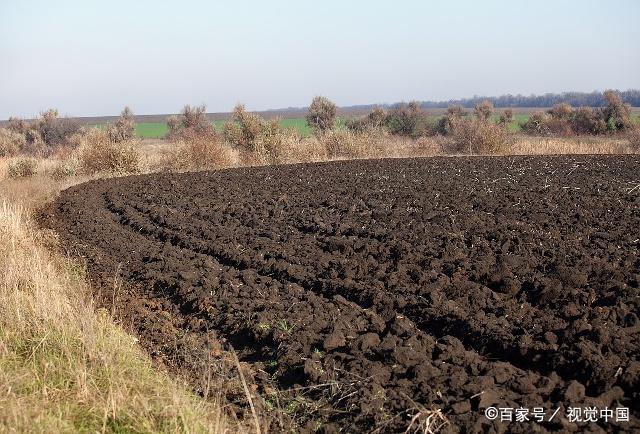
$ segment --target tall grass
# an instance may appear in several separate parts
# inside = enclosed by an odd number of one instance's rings
[[[132,337],[115,324],[108,313],[95,307],[85,280],[84,270],[68,260],[50,252],[48,248],[56,239],[37,229],[31,218],[31,207],[49,199],[62,185],[39,176],[31,179],[15,181],[0,178],[0,316],[0,432],[74,433],[79,432],[224,432],[229,429],[220,406],[215,403],[202,400],[191,393],[186,385],[157,370]]]

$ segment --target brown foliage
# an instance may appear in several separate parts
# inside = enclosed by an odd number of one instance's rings
[[[26,144],[26,139],[24,135],[17,132],[11,129],[0,128],[0,157],[10,157],[16,155],[21,152]]]
[[[51,109],[42,113],[39,118],[35,120],[35,129],[39,134],[43,142],[49,147],[54,147],[66,144],[68,138],[80,130],[80,126],[77,121],[67,118],[60,118],[56,109]]]
[[[453,105],[448,107],[445,114],[439,121],[437,127],[437,131],[441,134],[445,135],[449,134],[453,131],[453,127],[455,123],[461,120],[466,114],[463,106],[459,105]]]
[[[56,109],[50,109],[40,114],[38,118],[31,122],[18,118],[10,118],[8,126],[8,130],[23,137],[25,142],[20,148],[20,152],[41,156],[48,156],[54,153],[58,147],[67,145],[70,137],[80,131],[80,126],[77,121],[67,118],[60,118]],[[22,138],[18,141],[22,142]]]
[[[363,117],[358,119],[350,119],[346,120],[345,124],[348,129],[357,132],[364,132],[368,129],[373,128],[382,128],[386,123],[387,119],[387,115],[385,111],[379,107],[375,107],[370,113]]]
[[[358,132],[346,130],[335,130],[318,137],[326,150],[326,154],[329,159],[344,158],[348,158],[379,157],[385,154],[385,148],[389,146],[389,141],[388,132],[381,128],[370,128],[362,132]]]
[[[13,161],[8,165],[8,174],[9,178],[15,179],[20,178],[26,178],[31,177],[37,174],[38,168],[38,163],[36,159],[30,158],[20,158]]]
[[[336,105],[326,97],[320,96],[316,96],[310,105],[306,117],[307,123],[315,133],[323,133],[333,129],[335,125],[337,109]]]
[[[581,107],[575,111],[573,119],[573,129],[576,134],[587,134],[596,135],[605,133],[607,129],[606,121],[602,118],[602,113],[590,107]]]
[[[417,102],[411,102],[408,104],[402,104],[390,111],[386,118],[386,126],[391,134],[416,138],[422,136],[427,135],[431,132],[429,127],[427,114],[420,107]]]
[[[572,127],[572,123],[570,119],[557,118],[552,117],[552,118],[547,120],[546,124],[546,128],[547,134],[566,137],[573,135],[574,131]]]
[[[629,141],[629,144],[633,152],[640,152],[640,127],[636,126],[636,127],[629,130],[627,134],[627,137]]]
[[[114,142],[120,142],[132,139],[134,137],[136,124],[133,118],[133,113],[129,107],[125,107],[121,113],[120,117],[116,121],[116,122],[108,126],[107,130],[110,140]]]
[[[552,116],[542,111],[536,111],[529,116],[527,120],[520,125],[522,130],[527,133],[537,135],[545,135],[549,134],[548,123]]]
[[[499,120],[499,124],[503,126],[503,127],[507,127],[513,120],[513,110],[510,108],[506,108],[500,115]]]
[[[257,164],[279,164],[285,160],[288,147],[300,140],[295,132],[281,128],[278,119],[266,120],[260,116],[246,111],[244,105],[238,104],[234,110],[233,120],[224,124],[223,135],[226,140]]]
[[[93,128],[84,135],[78,151],[79,170],[84,174],[91,175],[98,173],[110,173],[114,174],[135,173],[141,171],[141,157],[134,147],[131,141],[114,142],[110,138],[107,132]]]
[[[183,136],[196,134],[205,137],[214,138],[216,134],[215,128],[212,122],[207,119],[206,114],[206,105],[196,106],[185,105],[179,116],[172,116],[167,119],[168,130],[167,138],[175,141],[180,140]]]
[[[486,100],[474,107],[474,113],[476,117],[480,120],[488,121],[491,117],[494,109],[493,105],[490,101]]]
[[[607,103],[607,107],[604,108],[603,113],[604,119],[609,130],[613,131],[628,130],[634,127],[631,117],[631,112],[629,104],[624,103],[619,93],[613,90],[606,90],[604,93],[604,97]]]
[[[49,173],[52,179],[59,181],[63,181],[76,175],[78,170],[78,162],[73,159],[67,159],[59,162],[53,166]]]
[[[235,165],[236,159],[232,150],[228,147],[223,145],[217,139],[203,136],[193,132],[187,132],[166,157],[162,163],[164,169],[181,171],[190,170],[216,169]]]
[[[453,140],[453,146],[452,151],[457,153],[480,154],[494,154],[507,152],[510,142],[510,137],[505,128],[490,121],[478,119],[459,119],[453,122],[451,136]]]
[[[562,120],[567,120],[567,121],[571,119],[574,112],[572,106],[566,103],[561,103],[556,105],[548,111],[552,118]]]
[[[25,135],[30,128],[30,126],[28,122],[20,118],[16,117],[10,117],[8,123],[8,129],[13,131],[16,133]]]

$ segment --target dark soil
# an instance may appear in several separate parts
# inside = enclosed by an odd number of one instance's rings
[[[640,428],[640,288],[640,156],[568,156],[558,157],[450,158],[362,161],[255,168],[185,174],[160,174],[95,181],[68,189],[42,214],[45,225],[56,230],[65,249],[86,259],[89,276],[100,291],[102,303],[129,322],[153,357],[190,371],[194,387],[203,393],[207,366],[232,346],[247,369],[260,413],[272,421],[271,431],[287,428],[352,432],[398,432],[439,421],[438,410],[448,421],[444,431],[459,432],[637,432]],[[548,417],[560,406],[561,412],[551,422],[500,423],[486,420],[483,410],[487,407],[544,407]],[[565,413],[568,407],[630,407],[630,422],[568,423]]]

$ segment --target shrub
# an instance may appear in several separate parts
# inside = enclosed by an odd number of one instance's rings
[[[386,112],[380,107],[375,107],[370,113],[363,117],[358,119],[347,119],[345,122],[345,126],[350,130],[356,132],[364,132],[370,128],[382,128],[386,124],[387,116]]]
[[[315,133],[321,133],[334,129],[335,124],[337,108],[335,104],[327,98],[322,96],[316,96],[309,107],[306,117],[307,123]]]
[[[42,157],[45,157],[50,155],[52,151],[43,140],[41,135],[39,131],[35,129],[29,129],[25,135],[26,143],[23,149],[25,153]]]
[[[439,136],[432,136],[430,137],[421,137],[417,139],[415,143],[416,147],[416,153],[422,156],[441,155],[443,152],[443,145],[442,141],[447,139]]]
[[[604,120],[607,125],[607,128],[611,131],[628,130],[634,127],[631,117],[630,105],[624,103],[619,93],[613,90],[606,90],[604,93],[604,97],[607,103],[607,107],[604,108],[603,112]]]
[[[172,115],[167,118],[167,124],[168,128],[167,137],[170,138],[176,138],[178,134],[178,132],[181,127],[181,122],[178,116],[174,115]]]
[[[589,134],[596,135],[605,133],[607,129],[607,124],[603,118],[602,113],[590,107],[581,107],[576,110],[572,120],[574,132],[578,134]]]
[[[266,121],[258,115],[253,113],[247,112],[243,104],[239,104],[234,108],[232,121],[226,122],[223,128],[223,134],[227,141],[245,152],[254,152],[256,149],[256,145],[266,127]]]
[[[424,135],[428,135],[430,131],[427,114],[420,108],[417,102],[411,102],[408,104],[402,104],[390,111],[386,118],[386,126],[391,134],[416,138]]]
[[[192,135],[194,134],[212,139],[216,137],[215,126],[206,118],[206,105],[196,106],[185,105],[179,116],[172,116],[167,119],[168,130],[167,137],[172,140],[179,140],[185,135]]]
[[[114,142],[122,142],[134,138],[136,125],[133,117],[133,113],[129,107],[125,107],[121,113],[120,117],[116,121],[116,122],[108,126],[107,130],[110,140]]]
[[[513,120],[513,110],[510,108],[506,108],[500,115],[498,123],[502,126],[506,128]]]
[[[8,176],[13,179],[31,177],[37,174],[38,166],[38,161],[32,158],[20,158],[13,161],[8,165]]]
[[[553,108],[547,111],[553,119],[565,120],[569,121],[572,117],[574,112],[572,106],[566,103],[556,104]]]
[[[26,143],[26,139],[24,135],[14,131],[10,129],[0,128],[0,157],[10,157],[20,153],[23,149]]]
[[[194,133],[185,135],[181,141],[177,142],[177,146],[165,157],[162,163],[164,169],[185,171],[183,170],[198,170],[230,167],[236,164],[237,159],[232,149],[223,145],[217,140],[213,140]]]
[[[565,103],[556,104],[556,105],[547,111],[549,116],[545,117],[543,121],[544,122],[543,129],[545,134],[564,136],[569,136],[574,134],[572,121],[574,116],[574,111],[571,105]]]
[[[49,173],[51,178],[58,181],[62,181],[72,177],[76,175],[78,170],[78,161],[71,159],[62,161],[53,166]]]
[[[247,112],[242,104],[238,104],[234,109],[232,121],[226,122],[223,128],[223,135],[228,142],[248,156],[258,164],[278,164],[285,160],[289,147],[298,142],[299,138],[295,132],[281,128],[277,119],[267,121],[257,114]]]
[[[135,149],[130,141],[118,142],[113,142],[105,131],[99,130],[94,128],[87,132],[78,151],[79,170],[84,174],[91,175],[98,173],[111,173],[115,174],[136,173],[140,171],[141,167],[141,158],[139,154]]]
[[[53,147],[65,144],[68,138],[79,131],[80,125],[77,121],[66,118],[60,118],[58,115],[58,111],[54,109],[49,109],[48,111],[41,113],[40,117],[35,122],[35,128],[38,132],[43,142],[49,147]]]
[[[548,126],[548,122],[551,118],[550,114],[540,111],[538,111],[531,114],[526,121],[521,123],[520,126],[523,131],[530,134],[541,135],[547,135],[549,132]]]
[[[70,137],[80,131],[80,125],[77,121],[66,118],[60,118],[56,109],[50,109],[45,112],[41,113],[37,119],[31,122],[18,118],[9,118],[8,128],[12,133],[24,136],[24,142],[20,150],[25,153],[41,156],[48,156],[52,154],[56,148],[67,144]],[[14,135],[14,140],[17,140]]]
[[[488,100],[484,100],[484,101],[477,105],[474,109],[474,114],[479,120],[488,121],[491,117],[493,113],[494,108],[492,103]]]
[[[437,128],[438,132],[442,134],[446,135],[451,133],[453,129],[453,125],[458,121],[462,119],[466,114],[462,105],[453,105],[448,107],[446,112],[444,116],[439,120]]]
[[[10,117],[8,123],[8,129],[16,133],[20,134],[25,135],[30,128],[30,126],[28,122],[20,118],[14,117]]]
[[[558,118],[552,116],[550,119],[547,119],[545,127],[547,134],[560,136],[567,137],[573,135],[574,131],[572,127],[572,123],[570,119]]]
[[[502,153],[506,151],[510,143],[510,137],[506,129],[492,122],[479,119],[461,119],[453,123],[453,129],[451,135],[453,139],[453,151],[457,153],[482,154],[491,154]]]
[[[384,155],[385,149],[388,143],[388,132],[381,128],[370,128],[362,132],[356,132],[348,130],[337,130],[328,132],[318,138],[324,146],[328,158],[358,158],[380,156]]]

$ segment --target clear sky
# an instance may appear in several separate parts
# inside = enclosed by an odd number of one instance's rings
[[[407,100],[436,100],[483,95],[640,88],[640,0],[437,1],[415,0],[380,1],[230,0],[223,1],[73,0],[0,0],[0,120],[12,115],[31,116],[49,107],[57,107],[62,114],[73,116],[110,115],[129,104],[137,114],[178,112],[184,104],[207,104],[209,111],[229,111],[239,101],[252,110],[307,105],[315,94],[326,95],[340,105],[392,102]]]

